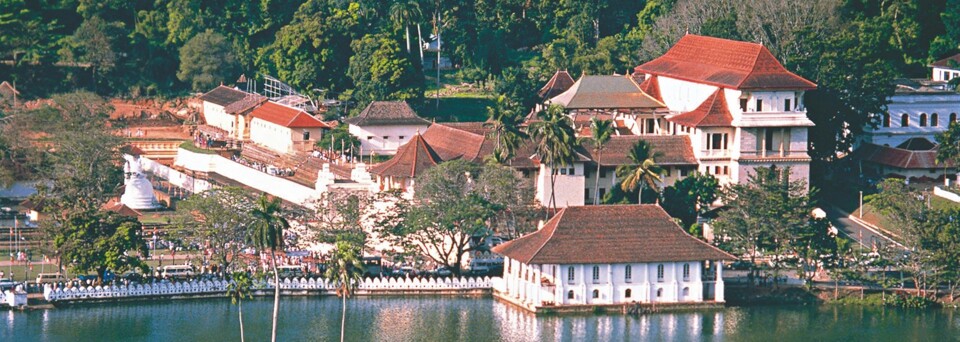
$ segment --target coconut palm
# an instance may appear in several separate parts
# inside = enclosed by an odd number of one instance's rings
[[[364,268],[361,255],[361,247],[347,239],[338,238],[331,256],[327,263],[327,267],[324,276],[335,283],[337,288],[336,293],[342,300],[341,342],[344,341],[346,301],[362,278]]]
[[[273,271],[275,293],[273,313],[272,342],[276,341],[279,301],[280,286],[275,253],[277,249],[283,249],[283,238],[284,230],[289,229],[289,223],[281,215],[281,200],[278,198],[271,198],[264,194],[258,198],[256,205],[251,214],[254,218],[252,226],[251,242],[261,250],[270,249],[271,266]]]
[[[661,153],[652,151],[652,146],[646,140],[638,140],[632,147],[629,152],[628,156],[633,163],[632,165],[621,165],[616,169],[617,176],[621,180],[621,187],[623,191],[630,192],[639,189],[638,193],[638,203],[642,203],[642,191],[645,186],[649,186],[651,189],[658,190],[660,181],[662,181],[660,175],[665,171],[662,167],[656,164],[655,159],[663,155]]]
[[[238,305],[238,313],[239,317],[241,342],[244,342],[243,318],[242,313],[242,300],[246,298],[252,298],[251,292],[252,284],[252,280],[246,272],[238,271],[232,273],[230,282],[227,287],[227,294],[233,304]]]
[[[497,100],[495,106],[487,106],[487,111],[488,119],[484,126],[490,129],[489,135],[494,139],[495,143],[493,158],[499,163],[503,164],[510,161],[514,156],[516,150],[524,139],[528,138],[527,134],[520,129],[523,119],[515,109],[515,104],[508,100],[505,96],[501,95]]]
[[[541,163],[547,166],[551,172],[550,177],[551,195],[548,203],[556,210],[555,186],[558,168],[569,166],[574,161],[576,140],[574,130],[570,123],[569,118],[565,115],[563,107],[556,105],[550,105],[547,109],[538,113],[538,120],[528,125],[528,133],[537,141],[536,151]]]
[[[416,1],[410,0],[404,1],[396,1],[390,8],[390,15],[392,20],[397,27],[403,27],[405,32],[406,46],[407,52],[410,53],[410,39],[409,28],[410,22],[418,20],[422,15],[419,4]]]
[[[614,130],[611,120],[601,120],[596,117],[592,117],[590,123],[591,137],[585,137],[580,140],[591,141],[593,145],[593,150],[596,155],[597,171],[595,176],[594,199],[594,205],[599,204],[599,182],[601,167],[600,161],[605,144],[610,140]]]

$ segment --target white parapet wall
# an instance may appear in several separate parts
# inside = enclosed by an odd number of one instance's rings
[[[280,177],[270,175],[220,156],[211,154],[196,153],[180,148],[174,164],[194,171],[210,173],[215,173],[243,184],[249,187],[269,194],[290,202],[302,205],[306,205],[320,194],[317,190]]]
[[[934,195],[947,199],[954,202],[960,203],[960,195],[943,189],[938,186],[935,186],[933,191]]]
[[[208,190],[212,187],[208,181],[204,180],[196,179],[183,173],[145,157],[140,157],[141,164],[144,170],[151,173],[156,176],[165,179],[171,184],[182,188],[190,192],[195,193],[202,192]]]

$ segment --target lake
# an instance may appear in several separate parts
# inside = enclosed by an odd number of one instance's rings
[[[912,310],[829,306],[756,307],[738,307],[690,312],[648,314],[637,317],[620,315],[533,316],[516,308],[488,298],[418,297],[358,297],[347,301],[347,341],[358,341],[711,341],[956,341],[960,336],[960,312],[949,309]],[[79,305],[46,310],[21,311],[0,311],[0,341],[240,341],[236,307],[226,299],[196,299],[188,300]],[[330,341],[339,339],[341,301],[334,297],[282,297],[281,301],[279,341]],[[270,335],[272,304],[271,298],[257,298],[243,304],[246,341],[268,341]]]

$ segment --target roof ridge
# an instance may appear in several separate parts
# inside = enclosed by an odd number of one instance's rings
[[[720,253],[728,255],[735,259],[736,257],[729,253],[725,251],[694,236],[678,225],[679,230],[684,234],[688,236],[699,243],[710,248],[720,252]],[[668,214],[663,207],[659,205],[655,204],[643,204],[655,207],[661,211],[670,218],[669,212]]]

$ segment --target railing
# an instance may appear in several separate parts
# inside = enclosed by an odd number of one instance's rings
[[[701,150],[701,158],[729,158],[730,156],[730,150]]]
[[[747,150],[743,150],[739,153],[741,158],[810,158],[808,153],[805,151],[782,151],[777,150],[755,151]]]
[[[748,112],[742,113],[738,121],[735,125],[741,127],[768,127],[791,126],[814,126],[813,122],[808,119],[805,110],[797,111],[778,111]]]
[[[229,281],[214,280],[210,281],[200,281],[111,286],[98,286],[63,288],[55,288],[49,285],[44,286],[44,298],[50,302],[63,301],[73,301],[146,297],[220,294],[225,293]],[[491,289],[494,281],[488,277],[480,278],[453,278],[366,278],[358,284],[357,290],[370,292],[387,291],[441,291]],[[281,290],[312,290],[334,295],[337,287],[335,283],[321,278],[285,278],[280,283]],[[267,282],[256,282],[252,288],[263,290],[273,289],[273,281]]]

